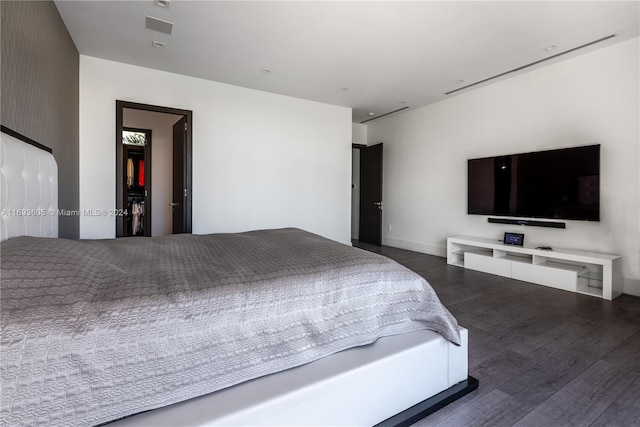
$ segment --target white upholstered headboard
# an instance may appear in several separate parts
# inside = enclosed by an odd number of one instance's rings
[[[58,217],[57,213],[58,199],[58,170],[56,162],[51,153],[28,143],[18,139],[19,135],[3,127],[1,132],[0,167],[0,242],[21,235],[44,237],[58,237]]]

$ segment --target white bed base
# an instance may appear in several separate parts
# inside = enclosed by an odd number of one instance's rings
[[[165,426],[203,427],[208,426],[297,426],[308,425],[373,426],[468,378],[468,331],[461,327],[462,346],[455,346],[435,332],[423,330],[382,338],[371,345],[346,350],[305,365],[243,383],[220,391],[184,402],[140,414],[111,423],[108,427]]]
[[[58,218],[57,213],[58,191],[58,171],[56,162],[52,154],[31,144],[24,142],[16,137],[7,133],[3,130],[0,134],[0,192],[1,196],[0,207],[0,241],[23,235],[41,237],[58,237]]]

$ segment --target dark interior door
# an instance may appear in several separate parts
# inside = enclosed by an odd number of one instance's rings
[[[177,234],[184,233],[187,228],[185,223],[187,216],[186,210],[187,206],[186,201],[186,187],[185,164],[186,134],[186,118],[184,117],[173,125],[173,201],[171,204],[173,213],[172,226],[172,233]]]
[[[359,230],[359,241],[380,246],[382,233],[382,178],[383,144],[378,144],[372,146],[360,149],[360,207]]]

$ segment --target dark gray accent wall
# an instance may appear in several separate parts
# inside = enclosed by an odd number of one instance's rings
[[[3,125],[36,141],[52,148],[59,168],[59,208],[73,210],[79,209],[79,54],[61,18],[53,1],[4,1],[0,2],[0,42],[1,46],[0,65],[1,78],[0,93],[1,112],[0,118]],[[59,237],[79,238],[79,217],[75,216],[59,217]]]

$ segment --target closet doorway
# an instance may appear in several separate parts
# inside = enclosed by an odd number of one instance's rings
[[[123,236],[151,236],[151,174],[151,158],[152,130],[124,126],[122,134],[123,155],[125,163],[126,173],[125,183],[123,187],[125,204],[124,205],[127,215],[123,217]]]
[[[181,233],[191,233],[192,181],[191,168],[192,154],[192,111],[121,101],[116,101],[116,208],[124,210],[127,214],[116,218],[116,237],[141,236],[157,236]]]

